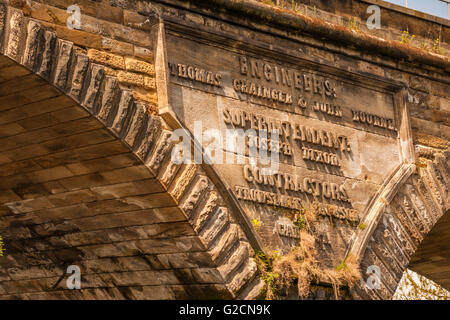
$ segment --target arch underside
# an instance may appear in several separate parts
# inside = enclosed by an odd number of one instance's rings
[[[86,55],[76,51],[72,43],[58,39],[52,32],[44,29],[36,22],[23,16],[22,12],[2,6],[8,32],[3,32],[4,55],[0,56],[0,231],[6,252],[0,259],[0,299],[185,299],[252,298],[261,287],[252,253],[252,249],[213,183],[198,165],[190,164],[175,165],[171,160],[173,144],[165,123],[158,117],[149,115],[145,104],[134,100],[131,91],[120,87],[116,78],[105,75],[103,66],[91,63]],[[68,266],[74,264],[81,268],[81,290],[68,290],[66,283]]]
[[[0,7],[4,12],[2,24],[2,43],[0,59],[0,234],[4,239],[6,254],[0,258],[0,299],[20,298],[99,299],[173,299],[254,298],[262,287],[247,236],[210,176],[196,164],[175,165],[170,159],[173,145],[170,139],[170,130],[161,118],[148,114],[145,104],[134,100],[130,91],[120,87],[116,78],[105,75],[103,67],[90,62],[87,56],[75,50],[73,43],[55,38],[54,34],[16,10]],[[432,251],[428,240],[438,242],[446,251],[442,230],[448,230],[448,212],[450,200],[448,193],[450,152],[438,154],[403,184],[380,218],[360,261],[364,281],[352,290],[353,298],[374,299],[391,299],[404,270],[409,266],[418,271],[435,263],[439,268],[429,267],[431,279],[448,288],[448,255],[441,259],[438,250]],[[82,290],[68,290],[66,286],[66,268],[72,264],[80,265],[82,274]],[[364,273],[370,265],[379,266],[381,273],[380,289],[369,290],[366,285],[369,275]]]
[[[408,268],[419,273],[427,278],[436,282],[449,291],[450,291],[450,215],[448,210],[439,220],[420,245],[418,249],[411,258],[410,263]]]
[[[362,280],[353,290],[354,297],[361,299],[391,299],[406,268],[411,268],[449,290],[450,246],[448,239],[448,233],[450,229],[450,221],[448,213],[450,206],[450,198],[449,194],[450,176],[449,164],[450,160],[450,152],[446,151],[442,153],[436,153],[433,159],[428,160],[426,167],[420,167],[400,188],[381,216],[362,256],[360,265],[363,276]],[[373,266],[379,267],[381,281],[374,281],[373,274],[365,271],[374,270]]]

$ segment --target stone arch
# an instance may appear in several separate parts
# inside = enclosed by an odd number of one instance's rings
[[[449,167],[450,152],[445,151],[430,155],[425,165],[421,166],[399,186],[391,200],[386,205],[365,247],[358,257],[363,278],[361,282],[353,289],[352,295],[358,299],[391,299],[394,294],[403,273],[409,265],[412,257],[428,234],[443,216],[449,213],[450,207],[450,200],[448,186],[450,182]]]
[[[260,292],[263,283],[257,276],[257,269],[253,257],[253,250],[244,232],[210,176],[201,166],[194,164],[183,164],[177,165],[169,160],[174,145],[170,139],[171,131],[162,118],[148,114],[145,104],[134,99],[130,91],[120,87],[116,77],[106,75],[103,66],[89,61],[89,57],[75,50],[73,43],[57,38],[53,32],[45,29],[36,21],[24,16],[21,11],[1,4],[0,17],[1,54],[40,77],[74,101],[74,108],[84,109],[115,137],[136,162],[146,170],[142,178],[144,188],[155,189],[161,197],[164,207],[151,209],[157,225],[172,221],[182,224],[166,225],[175,229],[163,231],[174,236],[159,237],[160,230],[149,228],[146,233],[142,230],[131,230],[125,222],[118,230],[115,242],[108,236],[111,252],[108,251],[101,234],[86,234],[86,239],[65,237],[82,231],[65,222],[64,215],[58,218],[59,227],[55,227],[50,218],[39,216],[40,221],[48,222],[47,227],[55,229],[38,235],[41,240],[49,235],[53,242],[40,243],[43,248],[57,248],[68,254],[62,256],[39,258],[40,248],[32,248],[30,255],[15,259],[8,254],[0,259],[2,283],[0,298],[115,298],[160,298],[231,298],[250,299]],[[36,198],[2,202],[2,216],[6,219],[1,225],[7,250],[9,238],[14,238],[13,243],[26,244],[36,235],[35,222],[30,216],[37,202],[48,203],[48,197],[42,196]],[[49,285],[53,279],[64,277],[64,263],[81,262],[88,256],[86,248],[80,249],[75,243],[92,247],[90,260],[99,261],[104,258],[105,265],[91,266],[94,275],[87,274],[88,287],[79,291],[64,290],[61,280]],[[90,190],[102,199],[113,199],[146,209],[145,202],[136,191],[139,185],[122,181],[109,188]],[[107,265],[121,260],[113,251],[128,251],[130,256],[141,260],[150,267],[148,272],[136,271],[137,260],[118,263],[124,269],[119,273],[109,272],[109,268],[115,269],[118,265]],[[166,246],[168,241],[172,241],[176,249],[160,255],[151,253],[151,247]],[[44,260],[60,265],[55,271],[63,274],[54,275],[53,270],[43,270],[40,263]],[[136,278],[161,278],[160,282],[142,286],[136,282]],[[22,234],[14,234],[3,227],[12,221],[15,228],[24,230]],[[19,271],[21,262],[31,262],[26,270]],[[132,213],[126,212],[122,220],[133,219]],[[57,196],[59,202],[68,200],[69,192],[62,198]],[[137,245],[124,239],[132,239],[136,236]],[[87,244],[93,239],[99,240],[98,244]],[[43,276],[26,276],[28,272]],[[178,229],[182,236],[177,240]]]

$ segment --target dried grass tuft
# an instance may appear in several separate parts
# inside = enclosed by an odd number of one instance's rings
[[[297,281],[298,296],[305,299],[311,291],[310,287],[312,282],[319,283],[331,283],[336,299],[339,299],[339,294],[341,286],[347,286],[351,288],[361,277],[358,264],[355,258],[350,255],[336,268],[323,268],[318,261],[318,255],[315,236],[313,231],[315,223],[317,222],[317,212],[321,209],[320,205],[314,205],[308,210],[302,210],[302,216],[306,221],[306,225],[300,232],[300,241],[296,248],[295,248],[285,255],[281,256],[279,255],[268,257],[259,258],[259,264],[262,276],[267,285],[266,299],[277,299],[282,291],[287,292]]]

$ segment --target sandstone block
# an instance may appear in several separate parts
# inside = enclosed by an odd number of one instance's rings
[[[102,49],[121,55],[127,55],[132,56],[134,51],[134,46],[131,44],[124,42],[104,37],[102,39]]]
[[[73,98],[78,100],[80,96],[83,86],[84,81],[88,72],[89,60],[88,56],[83,54],[77,54],[75,58],[75,65],[70,83],[69,93]]]
[[[42,46],[39,51],[42,51],[42,55],[41,64],[38,68],[37,74],[45,79],[49,79],[51,72],[52,68],[52,64],[54,60],[56,43],[56,33],[49,31],[44,31],[44,40]]]
[[[22,12],[14,11],[13,12],[10,19],[10,24],[9,37],[6,49],[5,54],[16,61],[19,57],[20,49],[20,43],[22,34],[22,30],[24,22],[24,18]]]
[[[97,3],[96,8],[96,15],[98,19],[104,20],[119,24],[123,24],[124,19],[123,18],[123,10],[120,8],[104,4],[105,3]]]
[[[27,28],[27,38],[25,46],[24,54],[22,60],[22,64],[30,69],[33,69],[35,64],[40,43],[43,31],[39,24],[34,21],[29,21]]]
[[[153,53],[150,49],[134,45],[134,56],[145,60],[151,63],[153,63]]]
[[[146,31],[151,31],[152,25],[152,24],[148,16],[145,16],[129,10],[125,10],[123,11],[124,19],[124,23],[126,26]]]
[[[127,90],[122,90],[120,98],[116,115],[112,124],[111,123],[111,128],[116,134],[121,135],[122,131],[126,131],[130,119],[135,111],[135,107],[133,101],[131,92]]]
[[[124,84],[130,85],[143,86],[144,84],[144,76],[136,73],[121,71],[119,71],[117,75],[118,81]]]
[[[58,57],[56,60],[55,71],[53,83],[60,89],[65,89],[70,70],[69,68],[70,66],[73,49],[73,44],[74,43],[58,39],[57,41]]]
[[[132,58],[128,58],[128,56],[125,60],[126,69],[130,71],[138,72],[143,73],[150,75],[153,75],[155,71],[154,69],[154,65],[150,63],[139,60]]]
[[[90,79],[88,87],[87,87],[82,105],[86,108],[92,113],[94,112],[97,98],[99,95],[99,93],[104,76],[104,71],[103,66],[95,64],[91,64],[90,69]]]
[[[151,77],[144,77],[144,87],[148,89],[156,89],[156,83],[155,78]]]
[[[70,29],[65,26],[53,25],[48,26],[55,30],[58,37],[62,39],[70,41],[77,45],[89,48],[93,48],[100,49],[102,48],[102,37],[96,34],[74,29]]]
[[[125,67],[125,62],[123,57],[110,53],[93,49],[89,49],[88,51],[88,55],[91,60],[91,61],[108,66],[119,69],[124,69]]]
[[[112,121],[116,111],[117,105],[119,101],[120,97],[120,93],[118,81],[115,77],[105,76],[104,82],[104,86],[100,108],[97,115],[98,119],[105,124],[110,124]]]

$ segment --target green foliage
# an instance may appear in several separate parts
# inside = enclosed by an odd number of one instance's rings
[[[259,232],[262,226],[262,222],[256,219],[253,219],[252,222],[254,228],[256,232]]]
[[[278,251],[275,250],[271,256],[267,256],[264,252],[260,250],[256,250],[255,255],[257,263],[258,268],[261,274],[261,279],[266,283],[265,289],[259,298],[262,299],[271,299],[275,298],[279,295],[279,291],[277,287],[276,282],[280,275],[273,271],[273,261],[280,258],[281,256]]]
[[[1,257],[5,254],[3,254],[5,250],[3,246],[4,244],[3,239],[0,235],[0,257]]]
[[[434,42],[432,50],[435,53],[442,54],[442,52],[440,46],[440,40],[438,37]]]
[[[302,13],[302,11],[299,6],[297,2],[294,1],[296,0],[292,0],[291,5],[291,10],[295,12],[296,13]]]
[[[267,273],[263,274],[261,278],[270,288],[275,289],[275,282],[278,277],[279,279],[279,275],[278,273],[270,272],[265,272]]]
[[[306,226],[307,222],[304,216],[302,215],[298,215],[298,216],[294,223],[299,229],[300,230],[304,229]]]
[[[263,251],[259,250],[257,250],[255,251],[255,255],[266,267],[264,268],[270,268],[270,263],[268,258]]]
[[[271,255],[267,256],[262,250],[256,250],[255,253],[256,258],[260,260],[263,264],[265,266],[263,270],[268,271],[272,270],[273,261],[280,258],[281,256],[280,252],[278,250],[274,250]]]
[[[412,42],[415,37],[415,35],[410,36],[408,31],[403,31],[401,38],[401,43],[408,44],[410,44]]]
[[[275,6],[275,4],[270,0],[263,0],[263,3],[268,5]]]
[[[357,21],[355,17],[352,17],[348,22],[347,27],[353,30],[360,31],[360,29],[359,29]]]
[[[360,223],[358,226],[359,229],[363,230],[367,228],[367,225],[363,223]]]
[[[346,269],[348,269],[348,267],[344,259],[336,268],[336,271],[342,271]]]
[[[282,257],[282,256],[278,250],[274,250],[271,256],[271,260],[274,261],[272,260],[276,260]]]

